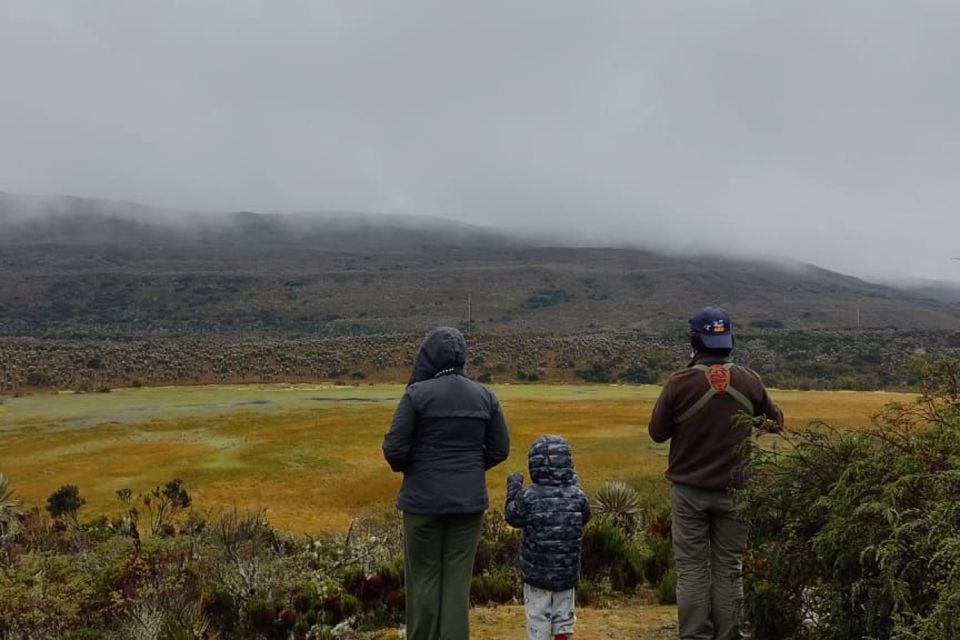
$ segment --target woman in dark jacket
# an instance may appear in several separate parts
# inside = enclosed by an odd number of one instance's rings
[[[469,640],[469,597],[473,564],[484,512],[489,505],[484,472],[508,458],[510,437],[497,399],[489,390],[465,376],[466,340],[457,329],[442,327],[430,331],[419,349],[410,383],[396,410],[390,430],[384,438],[383,453],[391,468],[404,476],[396,507],[403,511],[405,544],[406,632],[407,640]]]

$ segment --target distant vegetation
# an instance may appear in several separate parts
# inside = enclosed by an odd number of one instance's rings
[[[554,289],[552,290],[545,290],[536,292],[530,295],[523,303],[523,307],[529,309],[537,309],[552,306],[573,300],[576,296],[572,293],[561,289]]]
[[[358,382],[405,381],[420,335],[386,335],[314,338],[190,336],[180,338],[68,339],[0,338],[0,392],[20,392],[48,388],[93,392],[118,387],[186,383],[311,381]],[[736,359],[758,371],[770,386],[804,389],[911,389],[920,382],[916,361],[926,356],[960,354],[960,332],[902,332],[888,331],[832,332],[767,331],[739,333]],[[682,333],[600,332],[575,335],[471,335],[468,369],[473,376],[485,382],[573,382],[645,384],[661,382],[669,373],[686,365],[686,344]]]

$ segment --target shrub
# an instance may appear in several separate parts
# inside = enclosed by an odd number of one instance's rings
[[[273,629],[274,621],[277,613],[272,604],[266,596],[260,595],[248,601],[245,607],[244,613],[247,623],[251,629],[261,634],[269,635]]]
[[[8,570],[0,573],[0,637],[21,638],[51,638],[62,637],[70,629],[85,626],[85,622],[92,621],[86,606],[97,597],[95,579],[86,562],[70,555],[48,554],[30,554]]]
[[[659,605],[673,605],[677,603],[677,596],[676,592],[677,584],[677,572],[675,566],[671,566],[663,575],[657,585],[657,593]]]
[[[488,573],[473,576],[471,587],[471,601],[475,604],[506,604],[516,599],[521,593],[521,583],[518,570],[514,566],[498,567]]]
[[[644,364],[635,364],[630,367],[620,375],[620,379],[626,382],[634,384],[653,384],[657,382],[659,375],[658,371]]]
[[[26,385],[32,387],[43,387],[50,386],[50,379],[48,375],[44,373],[35,371],[30,371],[26,377]]]
[[[236,599],[224,585],[214,582],[207,586],[201,597],[201,604],[204,615],[215,625],[227,633],[232,633],[235,628],[239,610]]]
[[[171,535],[174,529],[173,524],[176,516],[191,505],[192,499],[180,479],[174,479],[161,486],[157,486],[147,494],[142,495],[141,499],[151,518],[151,532],[155,535]]]
[[[609,365],[599,362],[592,362],[588,368],[584,369],[580,369],[576,371],[576,376],[587,382],[598,383],[607,383],[611,382],[613,375]]]
[[[492,509],[485,514],[474,563],[474,574],[478,575],[495,570],[500,567],[517,567],[519,562],[521,530],[512,528],[507,524],[501,511]]]
[[[661,583],[668,572],[675,567],[675,563],[673,553],[672,541],[668,538],[650,538],[647,543],[649,548],[649,552],[644,563],[644,577],[651,585],[657,585]]]
[[[366,606],[370,606],[379,601],[383,600],[385,596],[402,584],[402,574],[392,567],[386,566],[371,574],[365,574],[362,570],[355,568],[348,571],[342,580],[345,591],[356,598]]]
[[[76,522],[78,510],[85,504],[85,500],[80,496],[79,489],[76,485],[63,485],[49,496],[46,503],[46,508],[52,517],[59,518],[67,517]]]
[[[527,309],[536,309],[548,307],[571,301],[576,297],[575,294],[566,291],[562,289],[553,289],[551,290],[543,290],[532,293],[523,303],[523,307]]]
[[[20,514],[19,506],[20,502],[14,498],[14,492],[10,487],[7,478],[0,472],[0,542],[7,538],[11,538],[19,532],[20,526],[19,518]]]
[[[751,321],[748,326],[759,329],[782,329],[786,326],[783,321],[775,319],[759,319]]]
[[[669,582],[668,573],[674,572],[673,580],[675,589],[676,572],[672,541],[672,524],[671,511],[669,503],[665,505],[649,506],[645,534],[648,547],[648,553],[644,563],[644,577],[648,583],[657,587],[658,591],[662,585],[669,592]]]
[[[403,542],[401,520],[395,515],[376,518],[357,519],[352,522],[349,530],[336,552],[344,566],[360,568],[364,573],[372,574],[382,567],[391,563],[398,563],[399,569],[402,573],[402,558]]]
[[[649,552],[639,537],[630,535],[607,518],[597,518],[589,523],[584,531],[582,564],[583,576],[587,579],[595,581],[609,581],[614,590],[630,592],[642,583],[644,572],[644,564]]]
[[[603,602],[603,589],[601,585],[591,580],[582,579],[579,583],[576,590],[576,599],[577,605],[588,607],[598,606]]]
[[[628,531],[632,531],[636,528],[641,511],[639,494],[635,490],[624,482],[610,481],[601,485],[594,495],[592,503],[593,511],[596,516],[609,518],[618,526]]]
[[[923,394],[915,405],[891,405],[877,420],[875,430],[863,432],[836,432],[823,425],[794,435],[788,448],[764,449],[752,444],[747,448],[753,480],[739,496],[744,516],[750,524],[750,550],[745,557],[746,586],[745,611],[757,640],[780,638],[838,640],[857,637],[884,640],[946,640],[960,637],[960,465],[960,362],[946,361],[927,366]]]

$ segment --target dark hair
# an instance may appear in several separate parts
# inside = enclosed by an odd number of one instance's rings
[[[694,332],[690,332],[691,345],[695,353],[704,355],[724,358],[729,357],[733,349],[712,349],[705,346],[702,341],[700,335]]]

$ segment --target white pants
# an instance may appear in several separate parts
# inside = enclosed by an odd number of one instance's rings
[[[527,622],[527,640],[551,640],[556,634],[572,635],[576,618],[574,613],[575,599],[575,589],[558,592],[546,591],[524,583],[524,600]]]

